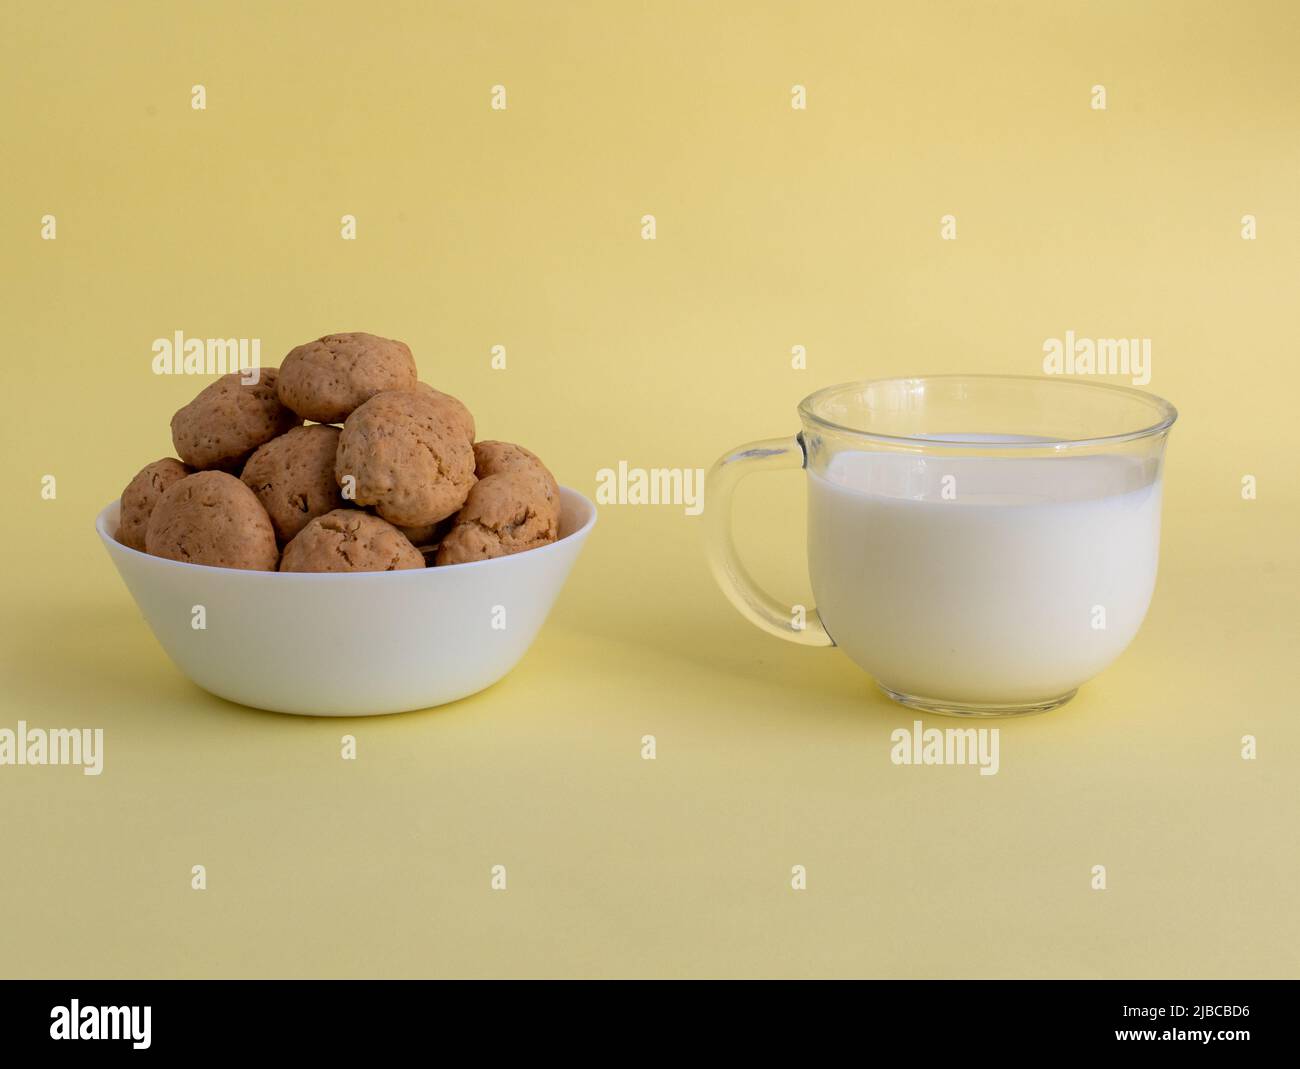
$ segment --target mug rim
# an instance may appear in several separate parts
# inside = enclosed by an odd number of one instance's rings
[[[1178,418],[1177,408],[1158,395],[1126,386],[1065,376],[945,373],[941,374],[890,376],[872,379],[851,380],[823,387],[805,397],[797,407],[802,418],[823,428],[863,439],[920,446],[930,449],[957,448],[965,450],[1046,450],[1058,451],[1114,445],[1142,439],[1167,431]],[[847,427],[814,412],[814,405],[825,397],[848,388],[875,386],[890,383],[918,383],[936,380],[971,380],[1015,382],[1031,382],[1056,386],[1071,386],[1124,395],[1142,400],[1161,415],[1155,423],[1136,430],[1116,434],[1074,439],[1054,439],[1050,441],[953,441],[915,435],[895,435]]]

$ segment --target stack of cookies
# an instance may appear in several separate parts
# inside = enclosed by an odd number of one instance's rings
[[[406,344],[364,333],[332,334],[293,349],[277,368],[227,375],[213,382],[171,418],[172,439],[178,455],[147,464],[122,492],[118,542],[175,561],[231,568],[309,572],[378,571],[449,565],[509,555],[551,543],[558,537],[560,498],[557,482],[539,458],[519,445],[495,441],[476,442],[474,417],[459,400],[418,381],[415,360]]]

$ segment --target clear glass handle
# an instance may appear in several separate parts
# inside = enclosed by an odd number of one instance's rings
[[[760,629],[789,641],[808,646],[830,646],[834,644],[813,607],[799,614],[798,607],[783,605],[756,585],[739,558],[732,535],[732,496],[738,482],[750,473],[803,467],[803,449],[798,437],[786,437],[753,442],[731,450],[717,461],[708,474],[706,485],[706,507],[707,545],[710,567],[716,581],[723,592],[742,615]]]

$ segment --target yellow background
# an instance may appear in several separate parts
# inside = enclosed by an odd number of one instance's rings
[[[1296,679],[1297,533],[1295,312],[1300,265],[1300,10],[1292,3],[582,3],[43,3],[5,4],[0,40],[0,224],[6,494],[2,726],[104,727],[106,771],[0,767],[0,974],[44,976],[486,975],[1295,976],[1300,943]],[[484,435],[524,442],[588,495],[602,466],[704,467],[734,443],[795,431],[794,404],[814,388],[845,379],[949,371],[1039,373],[1044,339],[1065,335],[1152,337],[1154,390],[1182,411],[1169,443],[1162,571],[1151,614],[1131,650],[1060,712],[1002,724],[1001,772],[892,766],[888,734],[913,722],[838,652],[783,645],[744,624],[709,581],[698,519],[671,507],[607,507],[549,624],[518,670],[491,690],[441,710],[339,722],[256,713],[198,692],[164,658],[92,533],[93,516],[144,463],[171,452],[167,420],[204,383],[150,373],[151,341],[179,330],[193,337],[261,337],[265,362],[326,331],[367,330],[407,340],[426,380],[468,401]],[[746,483],[736,510],[750,564],[779,597],[806,602],[801,479],[793,472]],[[342,733],[356,733],[360,759],[339,759]],[[190,890],[191,865],[207,865],[209,890]],[[1089,890],[1092,865],[1107,865],[1109,889]],[[358,240],[340,240],[340,216],[357,216]],[[508,891],[488,889],[495,864],[508,866]],[[793,864],[808,866],[808,890],[789,889]],[[958,241],[938,238],[945,213],[958,217]],[[1259,760],[1240,759],[1244,734],[1258,736]],[[57,500],[40,499],[41,475],[57,475]],[[43,214],[57,216],[57,241],[40,240]],[[1239,236],[1245,213],[1258,216],[1258,241]],[[1258,477],[1258,501],[1241,500],[1245,473]],[[808,370],[790,368],[793,345],[807,346]],[[507,111],[488,107],[495,84],[507,87]],[[658,760],[641,760],[644,734],[657,736]],[[1089,107],[1094,84],[1107,87],[1108,110]],[[807,86],[807,111],[790,108],[794,84]],[[657,216],[657,240],[640,239],[645,213]],[[193,84],[206,86],[207,110],[190,108]]]

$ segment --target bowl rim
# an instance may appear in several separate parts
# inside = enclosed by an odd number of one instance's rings
[[[444,574],[474,568],[500,567],[523,558],[535,559],[556,553],[566,543],[582,541],[596,524],[598,511],[594,503],[584,494],[570,487],[561,485],[560,490],[562,501],[571,500],[586,510],[586,515],[578,527],[549,544],[514,554],[484,560],[416,569],[396,569],[388,571],[328,572],[286,572],[231,568],[173,560],[149,554],[119,542],[107,528],[107,519],[110,512],[120,505],[120,499],[114,499],[101,508],[95,518],[95,531],[110,553],[119,552],[145,559],[153,566],[217,573],[228,576],[258,577],[246,581],[266,581],[264,577],[275,576],[274,582],[340,582],[373,580],[378,576],[404,576],[409,579],[417,575]]]

